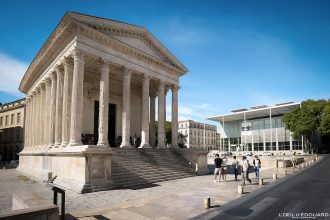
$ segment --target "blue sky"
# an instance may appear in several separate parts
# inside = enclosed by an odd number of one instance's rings
[[[311,98],[313,99],[330,98],[330,1],[325,0],[305,1],[301,0],[219,1],[143,1],[87,1],[74,0],[58,1],[27,1],[3,0],[0,4],[0,23],[1,27],[0,42],[0,102],[8,102],[24,96],[17,91],[20,80],[26,69],[40,48],[67,10],[74,11],[121,21],[146,27],[151,32],[190,70],[182,79],[179,100],[179,119],[189,118],[201,121],[207,116],[226,113],[233,109],[263,104],[271,104],[288,101],[300,101]]]

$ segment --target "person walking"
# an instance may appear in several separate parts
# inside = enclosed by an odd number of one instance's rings
[[[214,176],[214,182],[217,182],[217,175],[219,175],[219,181],[220,183],[221,171],[222,160],[223,159],[219,158],[219,154],[216,154],[215,157],[214,161],[215,165]]]
[[[233,159],[234,159],[232,163],[232,167],[234,172],[235,177],[235,181],[237,181],[238,171],[239,166],[239,162],[240,161],[236,160],[236,156],[234,156]]]
[[[255,170],[256,178],[258,179],[260,178],[260,174],[261,162],[257,155],[255,155],[255,159],[253,161],[254,168]]]
[[[226,181],[227,167],[227,161],[228,161],[226,156],[224,156],[222,160],[221,175],[224,181]]]
[[[246,158],[246,156],[243,156],[242,164],[241,168],[242,174],[242,178],[243,184],[241,185],[246,185],[245,180],[246,180],[251,184],[252,181],[250,180],[248,174],[249,176],[249,170],[250,166],[249,162]]]

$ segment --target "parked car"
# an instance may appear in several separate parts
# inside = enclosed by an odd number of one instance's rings
[[[243,152],[242,155],[245,156],[252,156],[254,154],[251,152]]]
[[[273,156],[273,153],[271,152],[263,152],[263,153],[258,156]]]

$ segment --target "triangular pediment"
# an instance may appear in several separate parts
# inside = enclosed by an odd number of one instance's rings
[[[78,22],[104,34],[123,43],[132,47],[148,55],[165,63],[183,71],[184,72],[188,71],[186,67],[145,28],[138,26],[116,21],[87,15],[76,13],[70,13],[70,17],[71,17]]]

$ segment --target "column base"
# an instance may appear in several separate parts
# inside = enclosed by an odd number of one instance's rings
[[[97,145],[101,147],[110,147],[110,144],[107,142],[98,142]]]
[[[157,145],[157,148],[166,148],[166,145]]]
[[[70,140],[69,145],[72,146],[82,145],[82,142],[77,140]]]
[[[137,148],[150,148],[152,147],[148,144],[150,143],[141,143],[141,145]]]
[[[122,142],[120,146],[120,148],[133,148],[133,146],[128,142]]]
[[[62,148],[68,147],[66,146],[70,143],[66,142],[62,142],[60,146]]]

